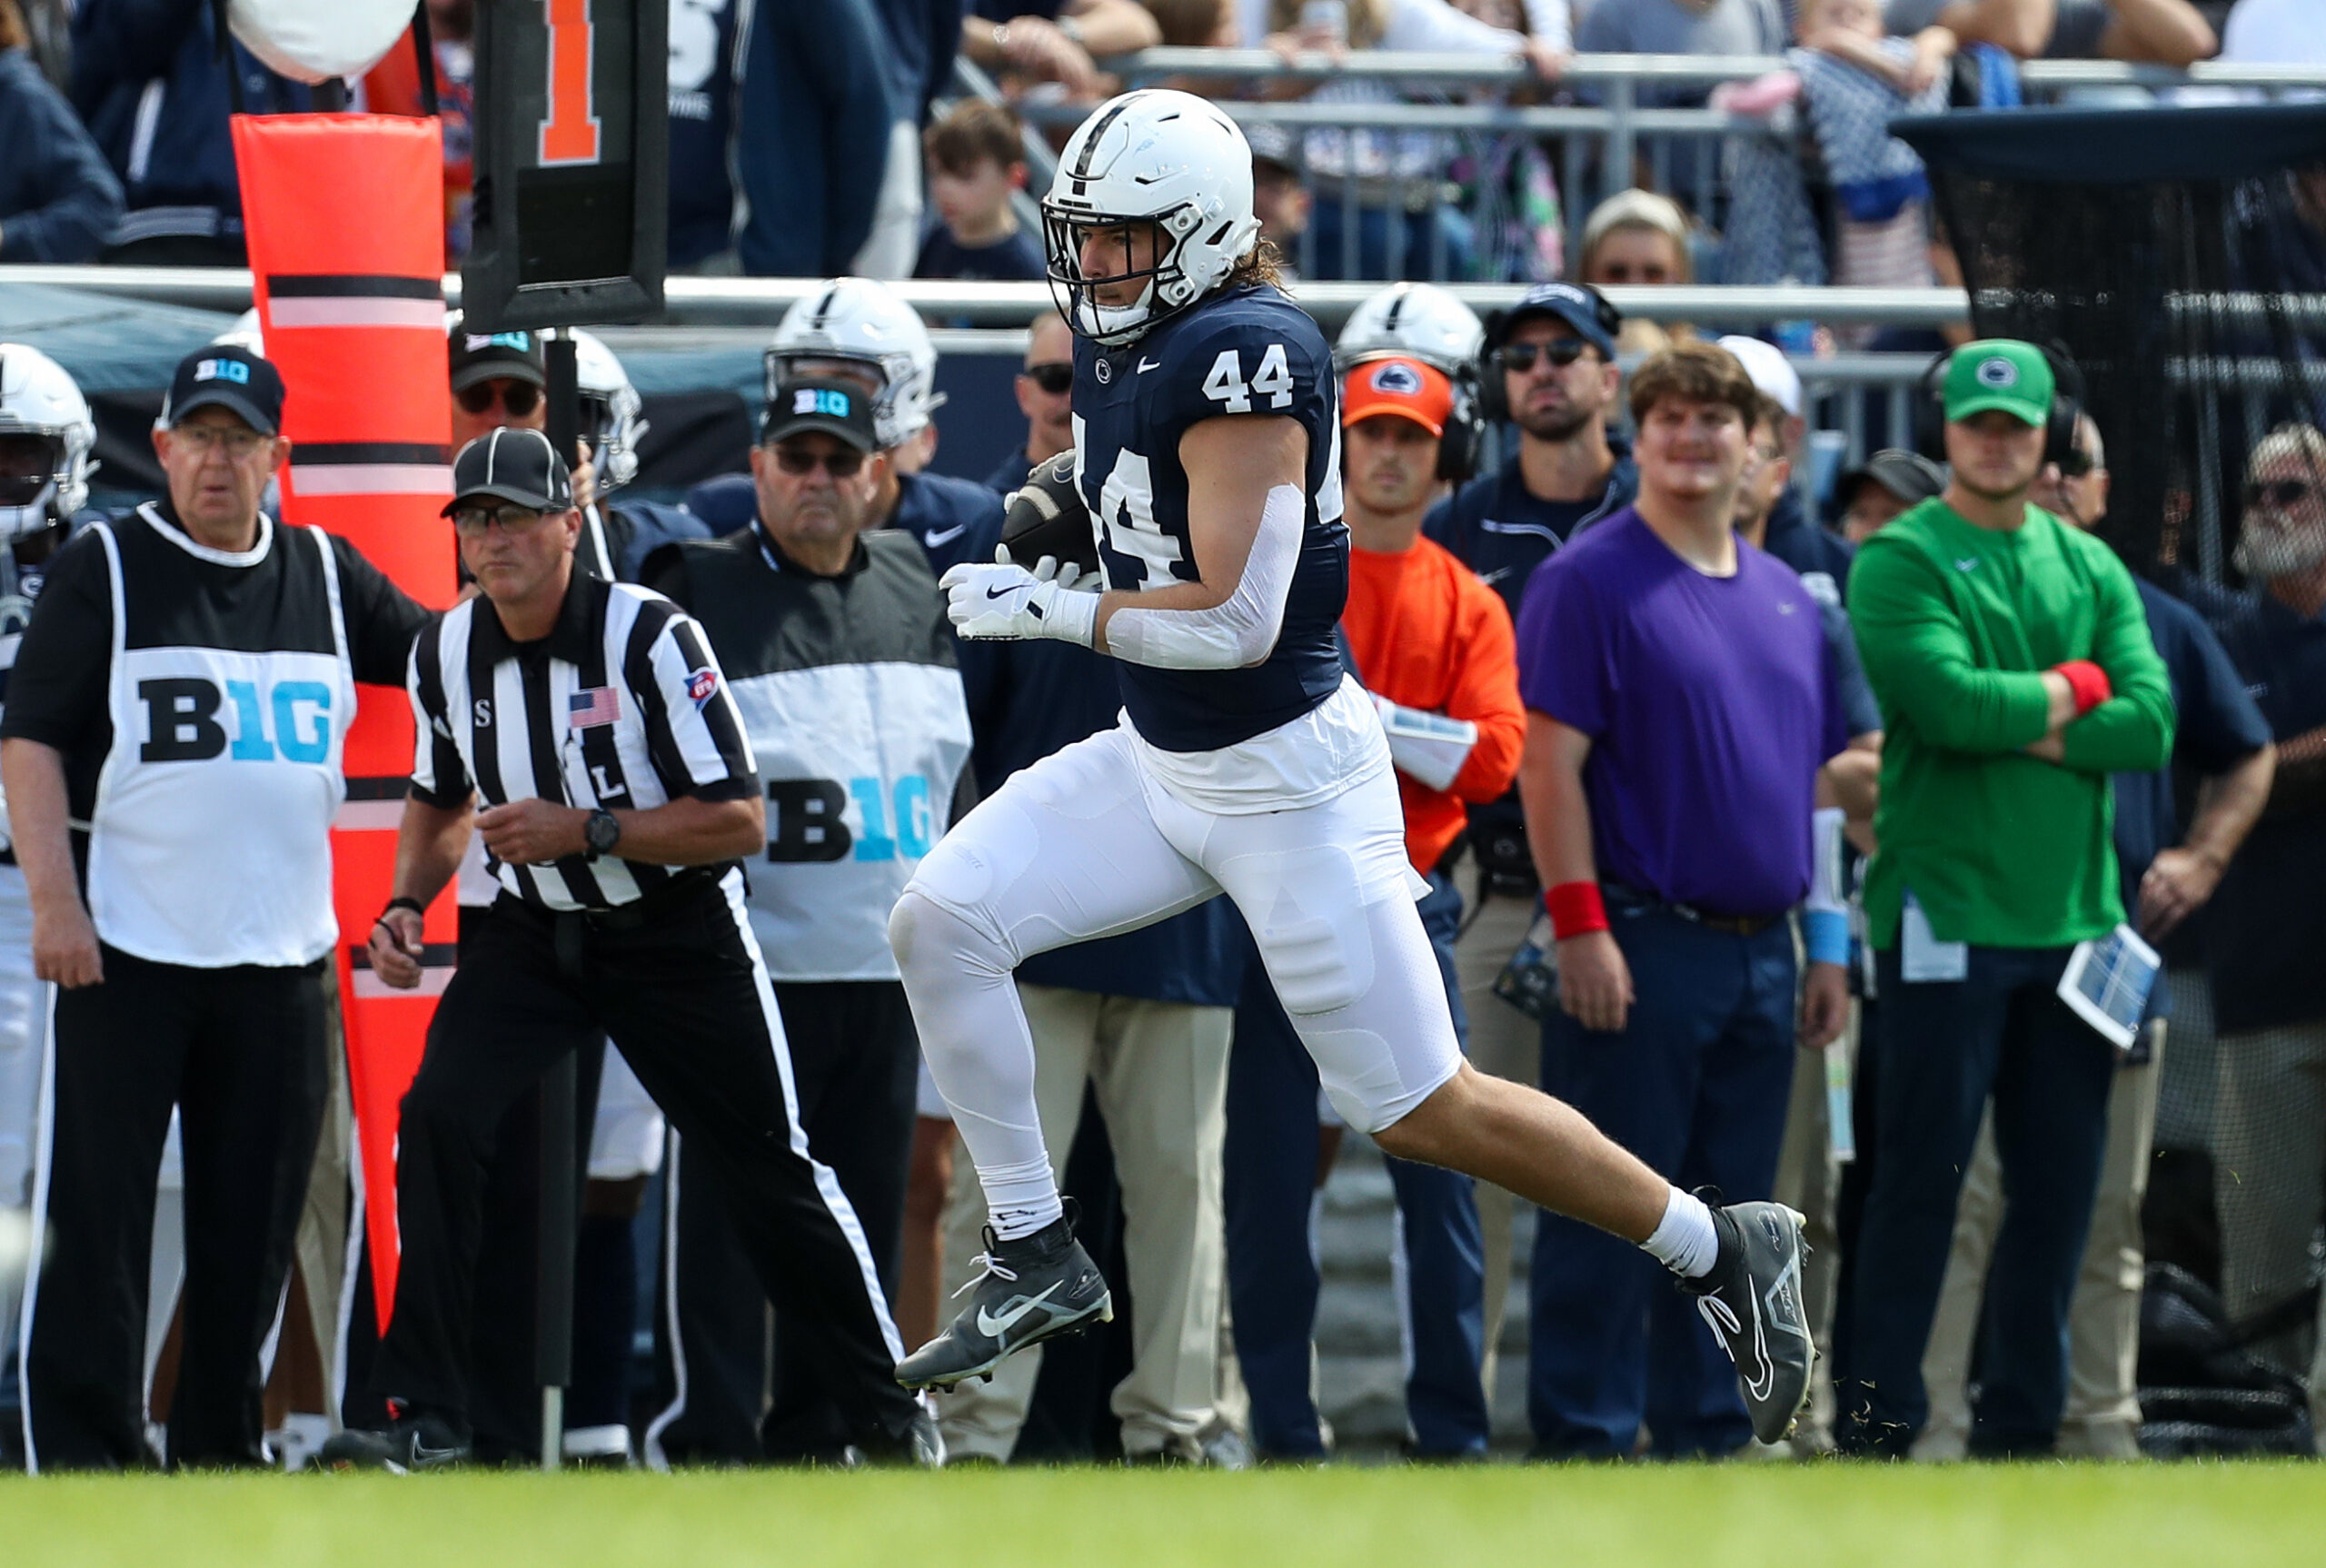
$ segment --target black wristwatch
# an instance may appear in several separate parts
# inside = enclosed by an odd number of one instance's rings
[[[620,821],[611,812],[601,808],[592,811],[585,825],[585,841],[591,858],[611,852],[620,841],[622,830]]]

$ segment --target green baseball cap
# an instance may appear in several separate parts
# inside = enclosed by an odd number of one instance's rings
[[[1953,423],[1989,410],[2003,410],[2029,425],[2041,426],[2049,422],[2054,393],[2054,373],[2048,360],[2037,346],[2019,340],[1997,339],[1971,342],[1955,350],[1947,363],[1942,395],[1945,420]]]

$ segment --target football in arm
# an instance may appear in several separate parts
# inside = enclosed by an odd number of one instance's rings
[[[1014,561],[1029,569],[1045,554],[1089,572],[1100,567],[1093,525],[1074,478],[1074,456],[1070,451],[1055,455],[1035,467],[1021,488],[1009,497],[1000,538]]]

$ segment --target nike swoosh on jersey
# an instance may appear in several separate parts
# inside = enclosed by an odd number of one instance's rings
[[[998,1316],[980,1307],[978,1314],[977,1325],[980,1333],[997,1340],[1067,1282],[1061,1279],[1035,1296],[1020,1299]]]
[[[967,523],[960,523],[948,529],[931,531],[924,536],[923,541],[925,548],[936,548],[949,542],[965,532]]]
[[[1137,366],[1137,371],[1141,373],[1155,368],[1159,368],[1161,362],[1148,360],[1142,357]]]

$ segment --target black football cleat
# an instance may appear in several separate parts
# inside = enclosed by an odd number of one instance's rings
[[[383,1470],[398,1474],[462,1464],[472,1458],[473,1443],[457,1434],[449,1424],[433,1415],[398,1408],[389,1427],[383,1431],[348,1429],[331,1436],[317,1453],[315,1465],[324,1470]]]
[[[1815,1352],[1801,1299],[1804,1216],[1779,1203],[1750,1202],[1713,1209],[1720,1252],[1706,1275],[1680,1281],[1683,1288],[1697,1296],[1698,1310],[1735,1366],[1756,1439],[1768,1444],[1786,1438],[1810,1393]]]
[[[970,1303],[946,1329],[899,1364],[895,1379],[907,1389],[949,1389],[971,1377],[988,1378],[1000,1361],[1022,1348],[1112,1319],[1111,1296],[1105,1280],[1072,1234],[1070,1219],[1063,1217],[1032,1236],[1008,1242],[998,1241],[989,1226],[985,1232],[986,1252],[977,1260],[985,1271],[962,1289],[975,1291]]]

